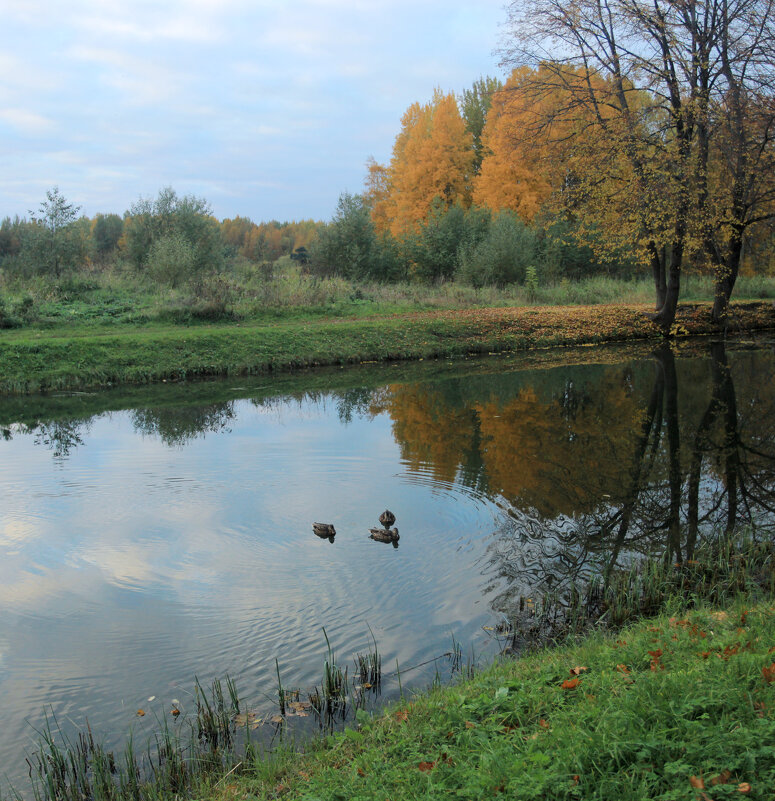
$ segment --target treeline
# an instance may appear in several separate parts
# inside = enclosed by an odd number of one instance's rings
[[[256,223],[245,217],[217,221],[207,200],[193,195],[180,196],[171,188],[162,189],[154,199],[139,198],[123,215],[99,214],[92,218],[77,215],[79,210],[54,187],[31,217],[5,218],[0,224],[0,267],[8,276],[28,277],[45,273],[57,277],[74,270],[101,270],[117,267],[132,270],[162,285],[176,286],[205,273],[225,273],[240,262],[259,265],[268,277],[279,258],[288,257],[305,273],[322,277],[340,276],[352,281],[435,283],[456,280],[476,287],[516,283],[572,280],[599,273],[630,277],[639,265],[624,251],[601,258],[592,245],[578,240],[572,220],[537,216],[528,222],[511,209],[496,211],[458,197],[447,203],[440,195],[432,198],[423,217],[396,234],[377,225],[374,205],[371,196],[343,193],[330,223],[312,221]]]
[[[343,194],[330,223],[256,224],[242,217],[218,223],[205,200],[164,189],[155,200],[138,200],[121,219],[111,214],[86,221],[55,191],[29,220],[5,220],[0,227],[0,266],[6,271],[54,271],[116,257],[162,282],[173,284],[206,270],[224,270],[240,259],[263,264],[292,256],[303,272],[354,280],[439,282],[456,280],[474,285],[537,284],[604,273],[625,277],[648,271],[653,279],[656,323],[669,332],[674,320],[683,277],[688,271],[710,275],[714,284],[713,319],[722,324],[741,268],[769,272],[775,260],[775,16],[764,0],[577,0],[514,0],[507,5],[509,31],[503,62],[512,70],[505,83],[493,78],[480,78],[459,97],[437,90],[429,102],[412,104],[403,115],[388,164],[369,161],[363,195]]]
[[[24,277],[45,273],[58,277],[67,271],[125,266],[147,274],[159,283],[175,285],[205,272],[221,272],[238,258],[258,263],[273,262],[282,256],[294,256],[306,263],[306,252],[324,224],[315,221],[255,223],[247,218],[216,220],[206,199],[192,195],[180,196],[171,188],[162,189],[155,199],[140,199],[123,214],[98,214],[94,217],[78,216],[79,208],[67,201],[56,187],[47,193],[46,200],[28,217],[7,217],[0,222],[0,268],[9,275]]]

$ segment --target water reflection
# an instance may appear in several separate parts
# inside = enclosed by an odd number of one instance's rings
[[[595,576],[610,577],[613,571],[629,564],[635,554],[659,555],[679,565],[692,561],[699,543],[747,526],[755,537],[771,537],[775,523],[775,399],[769,370],[751,376],[751,365],[742,359],[741,404],[723,343],[712,343],[706,366],[709,381],[684,366],[684,381],[680,383],[675,357],[668,345],[654,352],[652,389],[629,433],[609,424],[601,426],[597,455],[578,464],[579,472],[557,469],[553,475],[563,499],[570,493],[561,486],[568,479],[582,494],[572,512],[549,517],[541,512],[546,508],[525,506],[523,498],[508,498],[508,519],[489,548],[488,565],[502,581],[492,607],[513,618],[523,595],[583,584]],[[609,492],[601,493],[595,488],[601,475]],[[575,439],[578,430],[572,425],[568,430],[568,441]],[[598,475],[591,484],[583,478],[593,471]],[[613,459],[617,475],[607,469]],[[684,392],[690,403],[681,403]]]

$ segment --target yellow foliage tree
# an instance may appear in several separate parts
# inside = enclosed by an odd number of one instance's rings
[[[473,140],[460,114],[455,97],[437,90],[431,102],[424,105],[414,104],[403,114],[401,130],[396,139],[386,177],[379,174],[379,165],[370,166],[370,177],[378,178],[373,191],[370,184],[367,194],[370,200],[377,199],[373,207],[373,217],[378,230],[383,226],[398,238],[415,230],[419,222],[425,218],[435,197],[439,197],[447,205],[461,202],[466,206],[470,205],[470,183],[474,159]],[[383,189],[381,196],[378,189],[381,185]]]
[[[496,211],[506,209],[514,211],[527,221],[532,220],[552,191],[546,152],[526,146],[523,132],[530,109],[525,103],[525,96],[521,89],[522,84],[531,71],[526,69],[517,69],[512,75],[504,87],[494,93],[482,136],[482,143],[484,154],[480,172],[474,181],[473,200],[478,205],[486,206]]]

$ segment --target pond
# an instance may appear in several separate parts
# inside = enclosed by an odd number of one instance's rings
[[[648,552],[688,561],[703,536],[742,524],[767,537],[775,521],[775,353],[771,341],[697,342],[676,349],[639,347],[554,351],[526,356],[324,371],[302,375],[0,400],[0,761],[7,779],[23,787],[28,753],[47,717],[68,732],[89,725],[106,743],[118,745],[131,729],[139,742],[175,707],[190,710],[195,675],[203,682],[229,674],[257,709],[270,709],[276,696],[278,665],[285,687],[310,688],[320,683],[329,640],[342,665],[369,646],[372,631],[383,657],[385,697],[403,691],[448,675],[456,660],[434,658],[461,648],[464,660],[487,660],[509,644],[497,631],[527,598]],[[372,540],[367,534],[387,507],[397,516],[398,548]],[[313,521],[333,523],[334,540],[314,536]]]

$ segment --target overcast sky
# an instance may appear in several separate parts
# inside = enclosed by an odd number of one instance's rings
[[[459,93],[481,75],[502,75],[497,56],[504,0],[136,0],[0,0],[0,216],[26,213],[43,199],[46,189],[56,185],[90,217],[100,211],[122,213],[140,196],[154,196],[163,185],[208,198],[217,217],[249,216],[255,220],[330,219],[341,191],[361,192],[367,157],[388,161],[402,113],[412,102],[429,100],[435,86]]]

